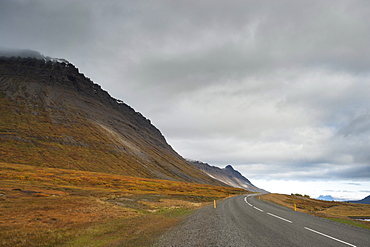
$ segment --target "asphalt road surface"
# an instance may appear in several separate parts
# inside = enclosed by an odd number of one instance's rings
[[[216,209],[210,206],[198,210],[192,215],[182,224],[176,228],[162,236],[154,246],[235,246],[239,247],[244,246],[282,246],[286,247],[293,246],[323,246],[327,247],[332,246],[359,246],[357,247],[365,246],[370,247],[370,231],[363,229],[343,224],[298,212],[276,205],[259,200],[256,196],[248,196],[244,195],[230,198],[218,204]]]

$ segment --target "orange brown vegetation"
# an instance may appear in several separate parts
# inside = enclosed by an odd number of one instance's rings
[[[290,208],[294,209],[294,204],[296,204],[297,211],[307,213],[324,218],[337,219],[348,221],[348,222],[353,221],[354,224],[363,225],[362,227],[370,229],[370,222],[364,221],[360,222],[352,220],[352,217],[359,217],[370,218],[370,205],[364,204],[359,204],[343,202],[325,201],[310,198],[301,196],[288,195],[278,194],[266,194],[261,196],[261,199],[275,203]]]
[[[240,189],[199,184],[140,178],[101,173],[42,167],[4,163],[0,163],[0,246],[128,246],[147,246],[153,238],[180,220],[181,216],[214,200],[237,194],[246,193]]]

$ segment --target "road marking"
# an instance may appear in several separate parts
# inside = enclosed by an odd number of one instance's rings
[[[346,242],[330,236],[320,232],[314,230],[307,227],[304,227],[305,229],[321,235],[326,237],[337,241],[345,244],[350,246],[357,247],[354,245]]]
[[[356,247],[356,245],[351,244],[336,238],[330,236],[325,234],[309,228],[308,227],[304,227],[305,229],[321,235],[334,240],[340,242],[349,246]],[[245,202],[250,206],[259,211],[264,212],[263,210],[256,207],[249,203],[247,199],[250,196],[246,196],[244,199]],[[268,215],[272,216],[285,221],[291,223],[293,222],[291,221],[276,215],[267,212]]]
[[[292,221],[286,219],[276,215],[269,213],[267,213],[267,214],[277,218],[283,220],[287,222],[292,223]]]
[[[253,208],[259,211],[264,212],[263,210],[258,208],[254,206],[253,207]]]
[[[247,197],[245,197],[244,200],[248,205],[252,207],[252,205],[247,201]]]

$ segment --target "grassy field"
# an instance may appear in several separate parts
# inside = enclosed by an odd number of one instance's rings
[[[291,195],[275,194],[266,194],[261,196],[261,199],[293,209],[294,209],[294,204],[296,204],[296,210],[302,212],[307,213],[339,222],[348,224],[367,229],[370,229],[370,222],[366,221],[362,221],[354,220],[353,217],[366,218],[370,218],[370,205],[364,204],[359,204],[343,202],[335,202],[312,199],[308,197]]]
[[[246,193],[240,189],[199,184],[140,178],[100,173],[54,168],[38,167],[18,164],[0,163],[0,246],[147,246],[159,235],[178,222],[193,210],[206,205],[215,200],[234,195]]]

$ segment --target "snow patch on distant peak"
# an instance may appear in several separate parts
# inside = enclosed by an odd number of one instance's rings
[[[45,61],[51,61],[55,63],[61,63],[70,64],[70,62],[65,59],[59,58],[57,58],[45,57]]]

